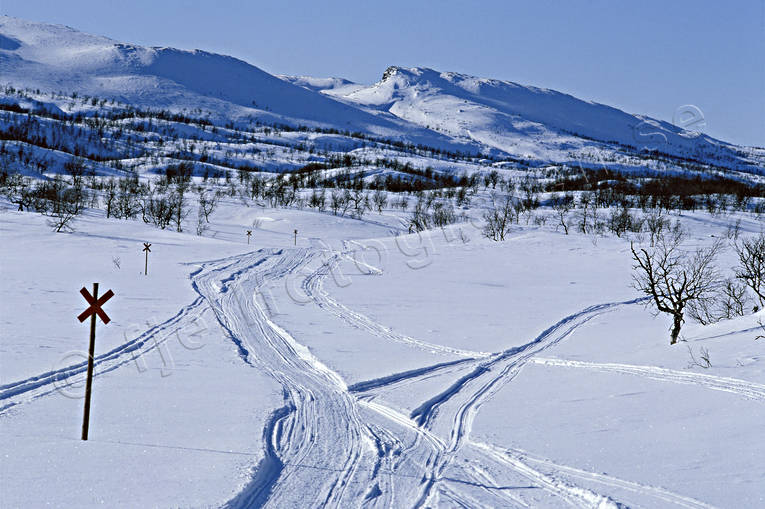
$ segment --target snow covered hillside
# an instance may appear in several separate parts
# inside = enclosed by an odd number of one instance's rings
[[[711,164],[736,171],[761,174],[765,153],[761,150],[740,147],[685,131],[670,124],[548,90],[422,68],[388,68],[381,81],[368,87],[337,78],[277,77],[240,60],[199,50],[141,47],[79,32],[70,28],[1,17],[0,22],[0,85],[68,95],[72,93],[114,100],[140,108],[159,108],[196,114],[222,124],[248,125],[255,121],[271,124],[303,125],[351,131],[449,150],[521,159],[530,162],[579,164],[589,166],[607,161],[632,167],[649,150],[672,159]]]
[[[234,58],[198,50],[189,51],[157,47],[149,48],[118,42],[105,37],[89,35],[64,26],[33,23],[5,16],[0,19],[0,34],[3,42],[0,51],[0,74],[3,83],[46,91],[84,94],[113,99],[136,106],[177,110],[202,110],[208,115],[221,122],[256,119],[267,122],[279,122],[358,130],[382,136],[399,136],[402,130],[412,141],[446,145],[445,137],[399,121],[395,118],[369,114],[298,86],[294,86],[254,66]]]
[[[389,67],[380,82],[369,87],[354,89],[333,86],[324,93],[376,110],[388,111],[403,119],[456,137],[466,136],[478,142],[517,156],[533,159],[564,160],[571,151],[580,151],[592,141],[611,142],[641,148],[645,147],[672,154],[701,158],[739,159],[736,147],[698,133],[690,133],[669,123],[627,113],[605,105],[583,101],[564,93],[506,82],[423,68]]]

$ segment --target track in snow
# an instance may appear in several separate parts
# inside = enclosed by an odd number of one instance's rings
[[[571,505],[576,507],[606,509],[625,507],[606,496],[598,494],[590,490],[575,486],[567,482],[544,473],[532,467],[514,455],[495,447],[474,443],[472,445],[483,452],[488,456],[498,461],[506,464],[511,468],[519,472],[534,483],[541,486],[545,489],[556,494]]]
[[[94,377],[118,368],[137,359],[158,348],[187,322],[202,314],[202,298],[197,298],[171,318],[149,329],[138,336],[105,353],[99,355],[94,358]],[[27,402],[85,381],[87,367],[87,360],[73,364],[0,386],[0,415],[18,404]]]
[[[473,368],[443,392],[420,405],[409,418],[421,429],[428,429],[427,421],[437,414],[439,407],[452,398],[458,399],[466,386],[483,377],[488,378],[488,382],[479,388],[458,411],[450,433],[451,443],[447,444],[438,439],[440,459],[430,467],[432,477],[419,503],[424,506],[434,501],[435,486],[442,496],[454,503],[471,506],[461,494],[450,488],[454,481],[443,476],[450,462],[443,457],[453,456],[462,445],[482,451],[485,462],[497,461],[526,477],[534,483],[575,506],[591,507],[595,506],[612,507],[621,505],[607,497],[579,487],[560,478],[577,478],[627,490],[683,507],[710,507],[703,503],[666,490],[576,469],[572,467],[555,468],[556,478],[536,471],[518,452],[496,449],[464,439],[482,400],[490,397],[503,385],[516,376],[526,361],[535,361],[534,356],[565,338],[574,330],[601,313],[609,311],[618,306],[638,303],[644,299],[593,306],[563,319],[526,345],[495,354],[465,351],[461,353],[464,359],[441,363],[354,384],[349,389],[365,399],[365,404],[379,412],[390,414],[392,410],[373,401],[376,390],[406,383],[413,383],[441,373]],[[342,254],[338,253],[334,258],[324,264],[307,278],[303,288],[316,304],[355,326],[362,328],[379,337],[422,349],[423,343],[406,336],[395,333],[364,315],[354,311],[336,301],[322,288],[322,282],[331,272]],[[507,364],[499,372],[499,376],[491,376],[492,366]],[[438,351],[439,345],[428,345],[428,351]],[[545,466],[549,469],[553,463],[546,461]],[[473,465],[473,477],[479,470]],[[437,437],[436,433],[428,432],[428,436]]]
[[[538,347],[551,345],[567,336],[575,327],[617,304],[595,306],[564,320],[527,345],[483,359],[488,365],[476,373],[478,395],[466,390],[467,400],[449,420],[458,424],[445,436],[416,419],[375,402],[373,396],[350,390],[339,377],[269,318],[255,297],[259,286],[280,278],[308,263],[315,254],[298,250],[273,253],[280,261],[262,267],[244,260],[222,284],[210,279],[195,282],[195,287],[209,302],[220,322],[238,348],[244,348],[242,359],[270,374],[285,388],[285,407],[273,414],[265,431],[266,455],[249,485],[229,503],[228,507],[315,505],[338,507],[370,505],[388,507],[430,505],[440,496],[459,504],[476,505],[465,486],[489,491],[499,505],[510,506],[524,505],[523,499],[497,487],[492,479],[481,468],[481,463],[494,461],[495,469],[507,469],[505,463],[490,459],[460,458],[469,465],[461,479],[441,478],[451,461],[458,456],[478,407],[508,374],[512,367],[521,368],[517,358],[533,355]],[[440,406],[461,393],[461,388],[440,399]],[[518,482],[525,474],[513,469],[508,475]],[[547,493],[560,497],[562,493],[542,484]],[[371,327],[377,333],[387,333],[383,327]],[[429,416],[438,414],[433,406],[428,411]],[[567,329],[567,323],[582,319]],[[473,387],[469,380],[463,387]],[[482,358],[466,360],[481,362]]]
[[[526,362],[539,353],[559,343],[579,327],[602,313],[613,310],[622,305],[634,304],[644,299],[638,299],[632,301],[602,304],[588,307],[580,312],[568,316],[553,325],[527,344],[512,348],[478,364],[472,371],[455,382],[443,392],[426,401],[412,412],[412,417],[422,426],[435,432],[449,437],[447,451],[431,469],[432,483],[418,505],[424,507],[431,503],[437,495],[437,486],[447,468],[451,465],[465,444],[469,442],[473,422],[481,406],[506,384],[518,375]],[[540,483],[542,487],[562,497],[562,492],[552,489],[548,483]]]
[[[597,371],[634,375],[660,381],[693,385],[709,389],[736,394],[747,398],[761,401],[765,400],[765,385],[738,379],[691,372],[687,372],[652,366],[646,366],[611,363],[600,363],[548,358],[533,358],[532,362],[542,365],[586,369]]]
[[[285,277],[313,259],[315,252],[297,249],[271,252],[268,263],[257,263],[257,255],[243,255],[238,262],[217,273],[210,271],[194,279],[194,287],[214,311],[218,321],[240,353],[242,360],[272,377],[284,387],[285,405],[271,415],[264,431],[265,457],[255,469],[255,475],[239,494],[226,505],[231,508],[261,506],[279,507],[306,506],[354,507],[361,505],[397,506],[399,500],[406,500],[419,490],[421,475],[418,463],[411,458],[417,455],[426,458],[432,453],[432,443],[412,436],[401,437],[397,425],[362,407],[339,376],[317,359],[288,333],[270,319],[256,297],[261,286]],[[400,458],[394,452],[410,447],[412,457]]]
[[[433,353],[463,357],[472,359],[487,357],[492,354],[485,352],[478,352],[431,343],[420,340],[398,333],[387,327],[380,324],[363,314],[352,310],[336,301],[323,289],[323,281],[336,267],[339,260],[345,254],[339,253],[324,263],[315,271],[305,279],[302,286],[306,294],[321,308],[330,312],[350,324],[358,328],[363,329],[378,337]]]
[[[477,412],[502,386],[512,380],[533,357],[556,344],[597,315],[636,301],[595,305],[563,319],[525,345],[492,354],[456,349],[424,342],[394,332],[332,299],[320,285],[330,270],[326,263],[306,280],[304,288],[321,308],[384,339],[463,358],[347,386],[343,380],[268,316],[257,297],[263,287],[288,276],[317,258],[318,250],[293,249],[289,250],[264,250],[204,263],[190,275],[192,286],[200,296],[173,317],[96,359],[97,374],[115,369],[151,351],[199,314],[211,310],[242,361],[274,378],[283,387],[284,405],[271,413],[263,430],[264,456],[241,491],[227,503],[228,508],[301,506],[372,507],[431,506],[440,502],[467,507],[522,507],[563,502],[577,506],[619,506],[613,499],[576,485],[573,478],[656,496],[685,507],[705,507],[700,503],[667,491],[555,464],[513,451],[470,441],[470,431]],[[402,384],[414,383],[445,372],[463,374],[457,381],[407,415],[377,401],[375,391]],[[58,384],[73,384],[82,379],[84,362],[0,387],[1,410],[52,393]]]
[[[660,487],[641,484],[601,473],[597,473],[573,467],[562,465],[534,455],[526,451],[509,448],[500,448],[481,443],[473,442],[475,446],[485,450],[490,449],[496,453],[503,455],[514,462],[521,462],[527,465],[536,466],[537,469],[550,472],[549,476],[560,479],[573,478],[609,487],[628,491],[638,494],[643,498],[647,498],[657,501],[691,509],[712,509],[713,506],[689,497],[680,495]]]
[[[495,393],[499,388],[517,375],[525,362],[538,353],[561,341],[577,328],[596,316],[621,305],[637,303],[644,299],[637,299],[628,302],[597,305],[565,318],[525,345],[494,354],[465,351],[459,352],[465,359],[442,363],[380,378],[357,383],[349,388],[353,392],[366,395],[367,405],[371,406],[374,399],[374,391],[381,388],[428,378],[442,371],[456,371],[468,368],[469,372],[461,377],[443,392],[425,402],[412,412],[410,419],[419,429],[438,428],[430,421],[436,419],[441,407],[453,399],[458,400],[466,394],[466,400],[445,414],[450,416],[452,424],[449,434],[449,441],[440,447],[435,462],[429,463],[429,477],[426,487],[416,505],[427,505],[433,502],[437,491],[459,504],[459,494],[442,482],[443,476],[452,459],[467,440],[472,422],[481,404]],[[441,353],[455,353],[443,350],[441,345],[427,344],[406,336],[395,333],[366,316],[351,310],[334,299],[322,288],[322,283],[335,267],[343,253],[338,253],[307,278],[303,286],[306,293],[321,307],[331,312],[343,320],[382,338]],[[561,498],[569,496],[565,490],[553,489],[551,484],[541,481],[536,483]],[[527,477],[528,472],[534,470],[515,459],[511,464],[517,472]],[[607,499],[591,492],[587,503],[597,500],[603,501]],[[376,409],[380,411],[384,406],[377,404]],[[472,393],[468,386],[475,386]],[[432,437],[439,434],[428,432]]]

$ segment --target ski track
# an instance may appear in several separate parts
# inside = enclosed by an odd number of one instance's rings
[[[471,499],[455,486],[441,487],[437,474],[441,473],[456,450],[453,433],[450,445],[407,416],[403,416],[374,402],[356,398],[340,378],[268,317],[255,298],[258,285],[287,275],[313,258],[306,250],[278,253],[281,260],[257,276],[241,277],[252,269],[259,272],[258,264],[242,261],[243,268],[236,269],[219,284],[212,278],[196,281],[195,287],[210,303],[220,323],[240,350],[243,360],[273,376],[285,389],[288,410],[274,414],[266,427],[270,432],[264,458],[255,472],[271,469],[272,475],[255,477],[227,506],[233,508],[260,505],[276,507],[303,505],[339,507],[363,505],[379,505],[388,501],[393,506],[430,504],[440,495],[462,504],[472,504]],[[243,285],[239,291],[230,291],[232,284]],[[507,505],[518,505],[517,500],[506,500]],[[481,480],[467,479],[468,483],[480,484]],[[310,493],[306,493],[305,486],[312,486]],[[496,360],[503,360],[507,355],[501,355]]]
[[[379,378],[358,382],[348,387],[350,391],[356,393],[361,393],[373,390],[397,385],[414,380],[420,380],[425,379],[431,376],[435,376],[442,372],[449,372],[466,367],[473,363],[474,359],[463,359],[455,361],[446,362],[402,372],[397,373]]]
[[[315,271],[305,280],[303,288],[316,304],[355,326],[362,328],[377,336],[438,353],[456,353],[466,358],[356,383],[348,389],[355,393],[363,393],[432,375],[440,371],[450,370],[488,358],[455,382],[445,391],[415,409],[407,421],[403,415],[393,416],[393,411],[369,399],[364,404],[398,423],[406,422],[410,429],[427,430],[429,421],[437,416],[439,407],[463,392],[466,386],[483,377],[489,378],[460,406],[454,419],[448,446],[433,433],[418,433],[418,437],[427,436],[435,447],[435,461],[429,461],[430,476],[415,506],[425,506],[434,502],[440,494],[459,506],[474,507],[481,504],[456,490],[442,482],[442,475],[464,443],[474,446],[469,440],[469,430],[480,405],[520,372],[521,367],[534,356],[561,341],[579,327],[593,318],[618,306],[638,303],[645,299],[596,305],[569,316],[549,328],[528,344],[495,354],[466,351],[445,351],[441,345],[429,344],[398,334],[332,299],[322,287],[323,280],[329,276],[341,253]],[[573,505],[583,507],[623,507],[619,503],[607,497],[550,477],[537,471],[519,459],[517,454],[510,458],[495,451],[489,454],[484,451],[485,455],[508,466],[544,489]],[[702,503],[667,491],[605,476],[597,477],[603,484],[625,488],[644,494],[660,494],[661,499],[685,507],[709,507]],[[583,472],[570,468],[564,472],[586,480],[596,479],[597,473],[587,478]],[[506,499],[502,502],[514,505],[524,505],[519,498]],[[496,483],[483,477],[483,485]],[[481,470],[472,464],[474,474]],[[498,370],[499,375],[490,376]],[[500,369],[492,369],[503,364]]]
[[[107,352],[94,357],[94,377],[116,369],[125,364],[135,361],[161,345],[177,331],[182,328],[182,322],[201,315],[202,298],[197,298],[167,321],[152,327],[137,337]],[[84,381],[87,369],[87,360],[56,369],[28,378],[0,386],[0,415],[16,405],[30,401]]]
[[[478,442],[472,442],[474,446],[484,450],[491,449],[508,457],[512,457],[514,461],[519,461],[536,465],[542,469],[552,471],[555,477],[571,477],[603,485],[608,487],[617,488],[629,491],[645,496],[649,496],[660,501],[691,509],[713,509],[713,506],[689,497],[677,494],[660,487],[645,485],[611,476],[606,474],[592,472],[568,466],[561,465],[519,449],[502,448],[502,449]]]
[[[439,408],[458,394],[470,393],[470,388],[477,385],[476,390],[469,396],[467,404],[480,404],[485,394],[491,395],[505,383],[510,380],[507,376],[515,377],[525,363],[535,355],[559,343],[579,327],[602,313],[610,311],[619,306],[641,302],[643,298],[629,301],[603,304],[591,306],[580,312],[568,316],[547,329],[530,342],[523,345],[511,348],[493,356],[489,359],[480,363],[468,374],[459,379],[449,388],[425,402],[412,412],[412,417],[424,425],[437,416]],[[470,410],[466,405],[465,410]]]
[[[573,506],[585,508],[612,509],[627,507],[606,496],[598,494],[590,490],[576,486],[557,478],[543,473],[535,469],[515,456],[507,453],[498,448],[482,444],[474,443],[473,446],[483,452],[488,456],[502,463],[506,464],[526,477],[534,483],[555,494]]]
[[[188,322],[192,322],[204,312],[202,296],[182,308],[171,318],[150,328],[133,339],[118,346],[107,352],[94,357],[94,377],[116,369],[130,362],[135,362],[141,357],[158,348],[175,333],[183,328]],[[87,370],[87,360],[73,364],[0,386],[0,414],[21,403],[30,401],[84,381],[85,374]],[[188,265],[199,265],[199,268],[188,275],[192,279],[208,270],[211,265],[216,266],[218,270],[224,270],[231,265],[236,257],[229,257],[209,262]]]
[[[321,506],[342,507],[359,505],[360,500],[372,505],[385,500],[379,487],[381,466],[387,451],[395,449],[398,444],[383,430],[376,429],[361,419],[359,406],[340,377],[315,357],[286,331],[273,322],[256,299],[257,289],[264,284],[285,277],[302,265],[311,261],[316,254],[303,249],[270,252],[277,262],[260,264],[249,256],[242,256],[241,261],[226,269],[225,278],[212,273],[194,280],[194,287],[209,304],[221,325],[237,348],[243,361],[273,377],[284,388],[285,406],[270,416],[264,431],[265,448],[264,456],[249,483],[225,506],[233,508],[259,506],[280,507],[303,506]],[[396,494],[399,489],[386,486],[386,492]],[[404,480],[416,486],[416,475]],[[378,486],[377,490],[369,490],[369,486]]]
[[[475,367],[468,373],[461,377],[443,392],[425,402],[413,411],[410,417],[418,428],[428,428],[431,420],[437,416],[440,407],[461,393],[471,384],[479,386],[457,410],[450,433],[449,447],[439,446],[436,461],[431,463],[430,477],[422,494],[415,506],[425,506],[431,504],[439,492],[458,505],[471,506],[452,489],[437,485],[441,476],[468,437],[472,422],[481,404],[492,396],[499,388],[517,375],[524,364],[535,355],[562,340],[577,328],[601,313],[609,311],[618,306],[642,302],[644,298],[631,301],[596,305],[565,318],[548,329],[528,344],[495,354],[465,351],[457,352],[467,359],[438,364],[376,379],[357,383],[350,387],[351,392],[361,393],[415,379],[421,379],[443,370],[451,370],[466,363],[476,363]],[[336,267],[339,257],[347,255],[340,252],[305,279],[303,288],[316,304],[355,326],[362,328],[377,336],[435,352],[445,353],[440,345],[425,344],[407,336],[396,334],[367,317],[348,308],[330,297],[323,289],[322,282]],[[535,478],[537,484],[572,503],[589,507],[594,505],[609,506],[603,501],[608,501],[611,506],[620,506],[615,502],[588,491],[577,488],[576,497],[543,479]],[[516,460],[509,465],[526,477],[530,469]],[[474,383],[481,378],[489,378],[485,383]]]
[[[333,300],[321,285],[343,253],[337,253],[304,281],[303,289],[320,308],[379,337],[435,353],[461,358],[347,386],[344,380],[271,319],[257,297],[260,288],[288,276],[319,257],[316,249],[264,249],[254,252],[201,263],[189,276],[198,297],[168,320],[145,331],[136,338],[96,357],[96,376],[115,369],[159,347],[169,337],[209,308],[243,363],[270,376],[283,387],[284,405],[270,414],[262,431],[263,458],[252,466],[248,482],[224,506],[228,508],[316,506],[341,507],[429,507],[442,502],[461,507],[529,507],[528,495],[538,502],[538,491],[575,507],[623,507],[619,502],[570,482],[575,479],[632,492],[688,508],[710,508],[707,504],[665,490],[553,463],[516,449],[504,449],[470,440],[471,425],[481,406],[518,374],[527,362],[624,372],[735,392],[756,399],[765,399],[765,386],[729,379],[640,366],[604,365],[533,357],[567,338],[573,331],[600,314],[644,299],[592,306],[562,319],[527,344],[496,353],[476,352],[427,343],[393,331]],[[0,412],[81,381],[87,364],[83,362],[0,386]],[[459,379],[407,415],[376,401],[375,391],[436,376],[465,371]],[[534,486],[520,486],[515,493],[500,485],[497,474],[505,485],[528,479]],[[475,499],[475,489],[484,494]]]
[[[342,253],[338,253],[325,262],[315,271],[305,279],[302,286],[305,293],[321,308],[330,312],[355,327],[365,330],[376,336],[392,341],[400,343],[432,353],[457,356],[471,359],[489,357],[490,353],[472,351],[435,344],[416,339],[396,332],[376,322],[370,318],[358,312],[353,311],[333,299],[323,288],[323,281],[333,270],[337,270],[339,259],[348,255]]]
[[[563,340],[579,327],[593,318],[618,306],[640,302],[643,298],[631,301],[601,304],[589,307],[577,313],[568,316],[547,329],[527,344],[509,349],[488,360],[482,361],[469,373],[459,379],[444,391],[426,401],[412,412],[411,416],[419,425],[435,431],[440,431],[449,436],[449,444],[445,452],[432,467],[430,474],[432,481],[415,507],[425,507],[432,503],[436,494],[436,486],[468,440],[473,422],[481,406],[506,384],[518,375],[525,364],[530,358]],[[580,499],[572,496],[566,491],[555,487],[541,477],[534,482],[547,491],[558,496],[571,503]],[[528,473],[519,463],[503,462],[525,477],[529,477]],[[501,456],[490,454],[497,461]]]
[[[531,361],[539,365],[587,369],[604,372],[612,372],[639,376],[660,381],[693,385],[709,389],[736,394],[751,399],[765,401],[765,385],[738,379],[691,372],[687,372],[652,366],[631,365],[614,363],[600,363],[550,358],[536,358]]]

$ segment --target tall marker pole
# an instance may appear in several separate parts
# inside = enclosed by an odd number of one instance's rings
[[[149,274],[148,273],[148,253],[151,252],[150,248],[151,244],[149,243],[144,243],[144,247],[143,251],[145,252],[145,275]]]
[[[90,316],[91,320],[86,386],[81,440],[88,440],[89,420],[94,364],[96,322],[96,316],[98,315],[106,325],[111,320],[101,308],[102,305],[111,298],[114,294],[110,289],[98,300],[98,291],[99,283],[93,283],[93,292],[92,296],[84,287],[79,291],[90,305],[86,310],[77,317],[81,323]]]
[[[91,406],[92,381],[94,366],[95,341],[96,325],[96,313],[91,314],[90,334],[88,360],[86,386],[81,440],[88,440],[90,404]],[[98,283],[93,283],[93,299],[97,301],[98,295]]]

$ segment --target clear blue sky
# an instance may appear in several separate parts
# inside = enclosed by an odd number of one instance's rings
[[[197,48],[236,56],[275,74],[301,74],[317,76],[339,76],[363,83],[377,82],[388,65],[424,66],[545,87],[671,121],[677,107],[692,103],[705,114],[707,134],[733,142],[765,146],[765,0],[698,1],[516,1],[488,0],[471,2],[446,0],[328,1],[185,1],[181,0],[63,1],[0,0],[0,12],[32,20],[59,23],[126,42],[146,45]]]

